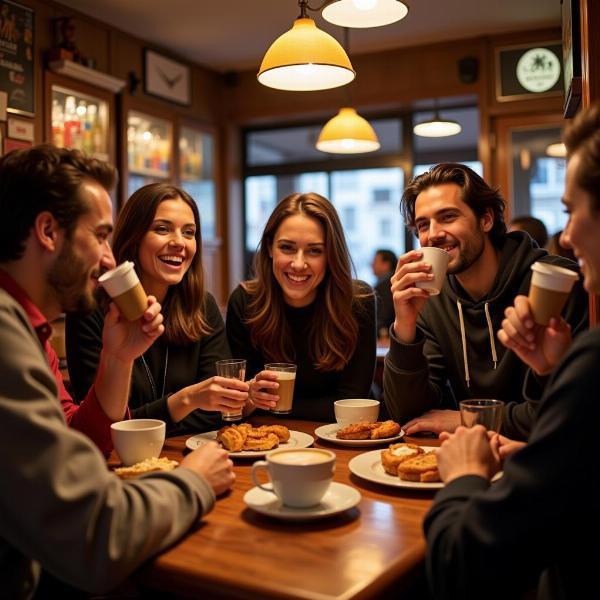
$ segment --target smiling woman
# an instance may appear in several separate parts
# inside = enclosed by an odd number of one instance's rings
[[[215,362],[230,357],[222,318],[214,298],[204,290],[201,250],[200,217],[195,201],[183,190],[161,182],[142,187],[133,194],[122,210],[116,223],[113,248],[117,262],[128,260],[133,262],[146,292],[155,296],[162,305],[165,318],[165,333],[134,365],[129,405],[135,418],[158,418],[167,422],[167,435],[216,429],[220,424],[220,412],[242,408],[247,398],[248,385],[241,381],[216,377]],[[67,356],[72,383],[77,397],[86,394],[95,373],[102,340],[101,334],[105,307],[88,317],[70,315],[67,320]]]
[[[273,408],[277,399],[276,384],[262,368],[266,362],[295,362],[297,369],[292,417],[324,421],[334,421],[333,402],[341,398],[360,398],[368,395],[374,372],[376,337],[374,296],[368,285],[352,279],[352,267],[342,227],[336,210],[328,200],[316,193],[296,194],[284,198],[273,211],[265,227],[254,263],[255,278],[242,283],[233,293],[229,301],[226,323],[229,342],[234,355],[247,359],[247,375],[256,379],[251,385],[253,406],[265,409]]]

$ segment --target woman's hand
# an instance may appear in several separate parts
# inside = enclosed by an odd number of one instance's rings
[[[254,379],[249,381],[250,387],[250,394],[249,392],[250,401],[255,407],[267,410],[271,410],[275,407],[279,397],[276,392],[279,387],[277,380],[277,376],[276,372],[264,370],[257,374]]]
[[[220,412],[241,410],[244,406],[248,399],[249,385],[245,382],[235,379],[215,376],[199,383],[189,386],[170,396],[167,401],[171,417],[175,423],[180,421],[191,412],[198,408],[209,411],[220,411]]]

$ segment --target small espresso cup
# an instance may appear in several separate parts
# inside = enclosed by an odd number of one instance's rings
[[[280,414],[288,414],[292,411],[294,390],[297,366],[291,363],[268,363],[264,365],[265,370],[275,372],[277,376],[277,381],[279,385],[278,389],[274,391],[279,397],[278,401],[272,412]]]
[[[318,505],[332,482],[336,457],[334,453],[328,450],[312,448],[302,449],[282,449],[273,451],[268,454],[265,460],[254,462],[252,469],[252,478],[255,484],[263,490],[276,495],[287,506],[298,508],[304,508]],[[268,475],[272,485],[267,487],[258,480],[258,472],[264,469]]]
[[[225,378],[236,379],[243,381],[245,381],[246,364],[246,359],[226,359],[222,360],[216,361],[215,365],[217,375]],[[237,410],[225,411],[221,412],[223,421],[238,421],[242,419],[242,408]]]
[[[579,277],[577,273],[568,269],[554,265],[538,261],[531,266],[532,274],[528,298],[535,323],[546,326],[552,317],[559,317],[574,284]]]
[[[108,271],[99,277],[98,281],[110,296],[126,319],[130,321],[135,321],[141,317],[148,307],[148,302],[146,294],[139,280],[134,267],[134,263],[130,261],[125,261],[115,268]]]
[[[431,272],[434,276],[433,280],[415,282],[415,286],[426,290],[431,295],[438,295],[442,289],[450,257],[449,253],[437,247],[427,246],[419,249],[422,253],[422,258],[418,260],[431,264],[432,268]]]
[[[380,406],[380,402],[372,399],[342,399],[334,402],[334,410],[336,421],[343,424],[347,423],[368,422],[376,422],[378,418]]]
[[[459,407],[460,405],[461,424],[466,427],[472,427],[476,425],[483,425],[487,430],[498,432],[502,421],[502,412],[504,405],[503,401],[492,399],[470,399],[461,401],[460,400]]]
[[[123,464],[129,466],[150,458],[159,457],[165,438],[166,426],[164,421],[155,419],[133,419],[112,423],[111,428],[111,436],[113,444]]]

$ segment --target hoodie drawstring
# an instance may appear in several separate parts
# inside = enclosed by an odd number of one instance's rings
[[[463,357],[465,373],[465,379],[467,387],[470,387],[470,378],[468,362],[467,356],[466,337],[464,323],[462,308],[461,302],[457,300],[457,304],[459,315],[462,345],[463,353]]]
[[[470,377],[467,353],[466,335],[461,301],[457,300],[457,305],[459,316],[464,365],[465,377],[467,388],[470,388]],[[497,367],[497,362],[498,362],[493,329],[492,323],[489,311],[489,304],[487,301],[484,306],[489,336],[494,371]]]
[[[494,362],[494,369],[498,368],[497,367],[497,356],[494,338],[493,328],[489,312],[489,304],[487,301],[484,306],[488,328],[493,364]]]

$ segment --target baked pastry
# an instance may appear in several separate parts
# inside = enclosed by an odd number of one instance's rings
[[[380,423],[376,423],[377,427],[373,428],[371,432],[371,439],[381,439],[388,438],[396,436],[400,433],[401,429],[400,425],[392,420],[390,420]]]
[[[290,431],[286,426],[282,425],[275,424],[273,425],[264,425],[258,428],[259,431],[270,433],[274,433],[278,438],[280,442],[287,442],[290,438]]]
[[[230,452],[270,450],[278,446],[280,442],[284,442],[290,439],[290,433],[288,428],[282,425],[266,425],[256,428],[248,423],[243,423],[238,425],[225,426],[217,432],[217,441],[226,449]]]
[[[382,422],[360,422],[348,425],[336,431],[336,435],[337,439],[352,440],[383,439],[396,436],[400,433],[401,429],[400,425],[392,420]]]
[[[419,445],[408,443],[399,443],[397,444],[392,444],[386,449],[381,451],[381,459],[382,465],[386,473],[396,476],[398,475],[398,468],[400,463],[425,452]]]
[[[244,445],[242,449],[253,451],[271,450],[279,445],[279,439],[275,433],[267,433],[260,437],[254,437],[248,436]]]
[[[164,457],[162,458],[150,458],[128,467],[122,467],[114,469],[114,473],[122,479],[131,479],[151,472],[162,471],[171,471],[180,464],[176,461]]]
[[[398,467],[398,475],[400,479],[408,481],[423,482],[437,482],[441,481],[438,469],[437,460],[435,451],[431,451],[408,459],[400,463]]]
[[[362,440],[371,439],[371,432],[379,423],[365,422],[358,422],[360,423],[351,424],[336,431],[336,436],[338,439],[351,440]]]
[[[217,432],[217,441],[227,450],[231,452],[236,452],[241,451],[247,438],[247,434],[245,434],[245,430],[241,430],[234,426],[226,426]]]

